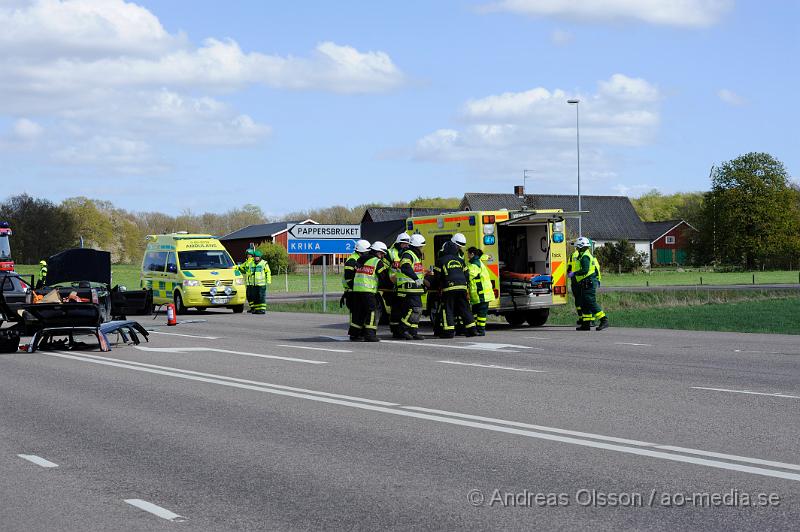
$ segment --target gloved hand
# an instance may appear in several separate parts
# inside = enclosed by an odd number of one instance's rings
[[[345,293],[341,295],[340,302],[340,308],[342,308],[345,304],[347,296],[347,294]]]
[[[418,287],[422,286],[424,281],[422,277],[418,277],[415,281],[416,286]]]
[[[574,277],[575,276],[575,272],[574,271],[570,271],[567,275],[570,279]]]
[[[597,284],[598,287],[602,286],[601,285],[601,283],[598,279]]]

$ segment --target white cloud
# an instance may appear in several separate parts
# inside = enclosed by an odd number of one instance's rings
[[[684,27],[705,27],[715,24],[732,6],[734,0],[500,0],[484,6],[483,11],[502,11],[534,16],[552,16],[576,20],[597,21],[635,20],[657,25]]]
[[[151,139],[176,143],[230,146],[253,144],[270,133],[270,127],[235,109],[220,99],[222,95],[256,85],[289,90],[319,90],[342,93],[360,93],[390,90],[404,82],[403,74],[384,51],[364,51],[331,42],[321,42],[308,56],[287,56],[243,51],[236,41],[208,38],[196,47],[185,35],[168,33],[154,14],[142,6],[122,0],[0,0],[0,115],[29,121],[18,126],[22,134],[48,136],[54,158],[60,163],[119,166],[112,169],[131,173],[137,167],[129,158],[140,156],[145,162],[140,168],[164,168],[163,163],[151,164],[154,154]],[[34,127],[34,119],[57,124],[46,131]],[[76,150],[99,150],[94,158]]]
[[[556,29],[551,32],[550,39],[551,37],[551,42],[557,46],[564,46],[572,43],[573,39],[573,35],[569,32],[564,30]]]
[[[572,94],[560,89],[535,88],[521,92],[509,92],[468,101],[463,106],[459,117],[462,123],[461,128],[442,128],[418,140],[415,152],[416,159],[432,161],[457,161],[478,168],[483,175],[508,175],[524,167],[537,169],[536,175],[545,179],[572,174],[576,164],[576,108],[566,103],[569,98],[579,98],[582,172],[589,180],[605,178],[615,175],[612,151],[648,144],[655,137],[660,121],[659,103],[661,98],[658,88],[646,80],[615,74],[607,80],[600,81],[596,92],[589,94]]]
[[[144,141],[136,139],[113,137],[94,136],[77,143],[60,148],[53,153],[54,160],[61,164],[77,166],[92,166],[124,174],[155,174],[160,173],[168,169],[168,165],[160,160],[150,144]]]
[[[44,130],[42,126],[32,120],[25,118],[20,118],[13,124],[13,133],[15,137],[23,141],[32,141],[40,137]]]
[[[720,100],[729,105],[738,107],[741,106],[746,105],[747,101],[742,97],[736,93],[728,89],[722,89],[718,90],[717,95],[720,99]]]

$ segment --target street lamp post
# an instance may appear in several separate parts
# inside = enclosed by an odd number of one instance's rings
[[[582,209],[581,201],[580,178],[580,146],[579,123],[579,107],[580,99],[571,99],[566,102],[569,104],[574,104],[576,107],[576,133],[577,155],[577,189],[578,211],[579,211],[578,218],[578,236],[583,236],[582,229],[582,216],[580,212]]]

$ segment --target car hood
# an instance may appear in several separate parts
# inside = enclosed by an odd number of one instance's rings
[[[48,258],[47,284],[52,285],[64,282],[86,281],[105,284],[110,287],[111,281],[111,256],[109,252],[83,248],[75,248],[61,252]]]

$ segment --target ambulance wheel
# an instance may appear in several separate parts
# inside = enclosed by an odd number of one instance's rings
[[[4,338],[0,338],[0,353],[14,353],[19,349],[20,339],[17,335],[16,337]]]
[[[547,322],[549,315],[549,308],[543,308],[545,309],[540,309],[528,311],[526,319],[529,325],[535,327],[543,326]]]
[[[526,316],[524,312],[516,311],[518,312],[507,313],[503,315],[505,319],[511,326],[516,327],[523,325],[526,319]]]
[[[243,304],[241,305],[237,305],[230,307],[233,312],[233,313],[240,314],[238,313],[243,313],[244,309],[244,305]]]
[[[185,314],[187,310],[183,302],[182,297],[179,292],[176,291],[174,295],[174,303],[176,314]]]

